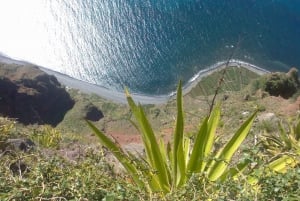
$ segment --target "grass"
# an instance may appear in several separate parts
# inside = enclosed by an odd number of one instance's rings
[[[224,83],[222,87],[221,92],[239,91],[241,90],[250,83],[250,81],[254,79],[260,77],[255,73],[250,71],[244,68],[233,67],[229,67],[226,71],[224,78]],[[207,96],[211,95],[215,93],[216,81],[220,79],[220,73],[217,71],[208,76],[203,78],[191,91],[190,94],[192,97],[203,96]]]
[[[57,154],[51,155],[45,155],[44,151],[37,150],[27,153],[18,152],[13,155],[5,155],[0,158],[1,171],[0,178],[0,200],[76,200],[137,200],[162,200],[161,194],[154,194],[150,197],[134,185],[131,179],[122,174],[116,174],[113,170],[112,166],[107,163],[104,157],[107,153],[99,147],[97,149],[87,148],[82,151],[83,157],[75,162],[72,162]],[[194,174],[188,182],[181,188],[165,196],[164,200],[235,200],[239,201],[250,200],[299,200],[300,176],[300,169],[298,168],[290,169],[284,174],[276,173],[271,174],[262,169],[252,174],[258,178],[258,188],[254,188],[247,181],[243,175],[235,179],[222,182],[212,182],[206,178],[203,174]],[[28,164],[30,171],[20,174],[13,175],[9,168],[11,163],[19,159]],[[252,160],[260,164],[264,162],[256,158],[258,154],[247,156]]]

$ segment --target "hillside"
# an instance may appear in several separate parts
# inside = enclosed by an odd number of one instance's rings
[[[0,141],[1,149],[0,156],[1,168],[0,187],[0,200],[29,200],[33,199],[64,200],[150,200],[160,200],[161,194],[155,194],[151,196],[134,185],[132,179],[124,174],[123,169],[110,152],[102,148],[98,139],[88,126],[84,118],[89,117],[93,124],[117,142],[119,146],[134,153],[143,154],[144,150],[142,145],[141,136],[131,121],[135,121],[132,113],[127,105],[110,102],[94,94],[87,94],[75,89],[65,88],[74,103],[72,109],[68,109],[61,122],[54,128],[47,125],[40,124],[25,125],[13,120],[1,117],[0,122],[1,136]],[[290,73],[270,74],[261,76],[243,68],[230,67],[225,70],[217,71],[204,78],[188,93],[184,95],[183,99],[185,134],[192,139],[199,125],[209,113],[210,108],[217,86],[220,86],[215,103],[221,102],[221,120],[218,125],[215,148],[221,147],[253,112],[258,110],[257,117],[247,138],[241,147],[242,151],[235,154],[234,161],[247,156],[262,163],[266,162],[263,156],[257,155],[257,140],[267,132],[272,135],[277,135],[278,131],[277,123],[281,121],[285,122],[289,119],[295,120],[299,112],[300,104],[299,91],[295,91],[290,97],[272,96],[263,90],[274,77],[290,80]],[[165,197],[166,200],[174,200],[191,199],[193,193],[201,195],[206,191],[211,192],[206,198],[214,199],[218,198],[242,200],[253,198],[254,190],[240,179],[230,183],[220,184],[222,188],[208,182],[209,189],[204,189],[194,181],[178,191]],[[177,115],[176,100],[172,99],[166,103],[154,105],[154,104],[142,105],[157,137],[163,137],[165,142],[173,140],[174,124]],[[261,191],[258,197],[263,200],[271,195],[279,199],[283,197],[296,195],[300,179],[297,168],[292,170],[286,175],[264,175],[259,188],[267,191]],[[247,188],[248,194],[240,195],[238,189],[240,184]],[[278,187],[280,194],[273,191],[274,181]],[[291,182],[290,187],[286,190],[287,183],[285,181]]]

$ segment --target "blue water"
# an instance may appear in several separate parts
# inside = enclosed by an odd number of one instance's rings
[[[100,85],[113,90],[122,91],[124,86],[128,86],[132,92],[147,94],[167,94],[174,90],[179,79],[186,82],[201,70],[227,59],[234,50],[234,58],[259,66],[268,70],[286,70],[293,66],[300,67],[300,0],[84,0],[29,0],[25,1],[11,0],[2,0],[0,4],[0,52],[12,57],[32,62],[79,79]]]

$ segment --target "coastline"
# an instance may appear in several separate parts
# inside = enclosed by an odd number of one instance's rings
[[[28,65],[32,65],[36,66],[41,70],[50,75],[54,75],[61,84],[68,88],[77,89],[84,93],[90,94],[94,94],[98,95],[103,98],[116,103],[120,103],[124,104],[127,103],[125,93],[115,91],[93,84],[77,79],[73,78],[69,76],[34,64],[24,61],[16,60],[8,57],[0,53],[0,62],[9,64]],[[193,87],[195,87],[203,77],[205,77],[219,70],[226,68],[226,61],[222,61],[200,71],[187,82],[183,87],[183,93],[184,95],[191,91]],[[176,92],[172,92],[167,95],[163,95],[151,96],[131,93],[134,100],[142,104],[162,104],[167,102],[175,97]],[[230,60],[227,66],[235,66],[239,68],[243,67],[260,75],[270,72],[255,65],[238,60]]]
[[[257,73],[258,75],[262,75],[271,72],[267,70],[254,65],[240,60],[231,59],[227,65],[227,61],[222,61],[218,62],[211,66],[199,71],[196,75],[191,78],[183,87],[183,94],[186,94],[190,92],[201,80],[203,78],[217,71],[222,70],[228,66],[240,68],[244,68],[250,71]]]
[[[95,94],[103,98],[113,102],[118,103],[127,104],[125,93],[110,90],[110,89],[83,81],[58,72],[30,63],[31,62],[22,61],[7,57],[7,56],[0,53],[0,63],[12,64],[23,65],[32,65],[37,67],[41,70],[50,75],[54,75],[61,84],[67,88],[71,88],[76,89],[84,93],[91,94]],[[131,97],[132,96],[136,102],[143,104],[161,104],[165,103],[170,100],[171,97],[169,95],[155,96],[150,96],[131,93]]]

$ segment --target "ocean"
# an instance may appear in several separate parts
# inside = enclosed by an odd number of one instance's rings
[[[134,93],[150,95],[162,95],[169,94],[174,91],[179,80],[187,83],[202,70],[209,68],[219,62],[227,60],[233,52],[233,59],[249,63],[271,71],[279,70],[286,71],[292,66],[300,68],[300,0],[83,0],[0,0],[0,53],[16,59],[27,61],[90,83],[96,84],[112,91],[123,91],[125,85]]]

